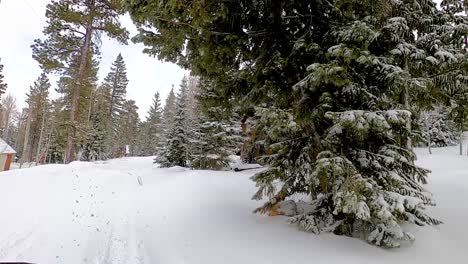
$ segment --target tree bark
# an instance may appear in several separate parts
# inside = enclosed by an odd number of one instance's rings
[[[462,155],[463,155],[463,131],[460,127],[459,145],[459,154]]]
[[[88,16],[86,26],[86,31],[84,43],[82,47],[80,59],[80,64],[79,68],[77,82],[76,80],[74,90],[73,92],[71,109],[70,110],[69,123],[67,131],[67,144],[66,153],[64,161],[65,163],[69,163],[76,159],[76,147],[75,143],[76,129],[76,121],[78,118],[81,89],[83,85],[88,62],[88,58],[90,49],[93,30],[94,10],[93,12],[94,1],[91,1],[90,6],[90,10]]]
[[[36,159],[36,166],[38,165],[39,161],[39,159],[41,151],[42,142],[43,138],[43,134],[45,125],[46,113],[46,103],[44,103],[43,110],[42,120],[40,132],[36,154],[35,161]]]
[[[23,164],[25,161],[27,154],[29,142],[30,127],[31,121],[31,109],[29,109],[28,112],[27,122],[26,127],[25,134],[23,142],[23,148],[22,155],[20,163],[20,169],[23,165]]]

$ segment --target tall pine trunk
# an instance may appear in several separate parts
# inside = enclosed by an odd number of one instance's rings
[[[23,142],[23,146],[22,155],[20,163],[20,168],[22,167],[27,157],[28,153],[29,138],[31,122],[31,118],[32,112],[31,114],[31,109],[28,110],[28,115],[27,120],[25,133]]]
[[[35,162],[36,160],[36,165],[38,165],[40,156],[42,143],[44,130],[45,126],[46,112],[45,102],[44,105],[44,109],[42,117],[42,121],[41,126],[39,139],[36,153]]]
[[[75,144],[76,128],[76,121],[78,118],[79,112],[79,108],[81,89],[84,82],[90,48],[93,28],[93,8],[91,7],[89,14],[88,20],[86,24],[86,31],[84,43],[81,51],[80,62],[77,81],[75,83],[72,99],[72,103],[70,112],[69,121],[70,123],[67,130],[67,143],[66,154],[64,162],[68,163],[76,159],[76,148]],[[94,2],[90,4],[94,7]]]

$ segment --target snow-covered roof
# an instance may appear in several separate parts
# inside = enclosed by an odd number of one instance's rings
[[[15,154],[16,152],[15,150],[2,139],[0,137],[0,154]]]

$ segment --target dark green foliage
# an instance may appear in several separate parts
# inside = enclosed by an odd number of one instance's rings
[[[76,159],[77,155],[81,153],[76,147],[87,143],[79,136],[80,128],[89,136],[92,128],[89,124],[83,125],[79,118],[90,108],[83,108],[81,100],[86,86],[89,71],[92,71],[93,55],[99,54],[99,37],[104,34],[122,43],[127,43],[128,33],[120,24],[118,18],[123,12],[120,1],[96,0],[66,0],[53,1],[47,5],[46,16],[48,20],[43,32],[46,40],[36,39],[31,47],[33,51],[33,58],[38,61],[43,70],[61,73],[71,77],[66,85],[71,98],[67,128],[67,138],[65,163],[71,162]]]
[[[410,112],[427,108],[436,103],[453,103],[463,120],[467,82],[466,71],[466,53],[463,47],[463,39],[468,33],[466,17],[459,14],[462,1],[444,1],[440,11],[431,0],[391,1],[378,0],[278,1],[162,1],[126,0],[126,4],[141,33],[133,39],[146,45],[145,52],[176,63],[211,82],[211,92],[201,101],[205,109],[220,106],[228,110],[239,104],[246,115],[249,109],[256,109],[248,116],[255,116],[258,121],[256,142],[267,148],[264,156],[257,161],[268,166],[266,170],[253,177],[259,189],[254,199],[269,199],[258,211],[266,212],[286,199],[293,199],[298,192],[307,195],[312,209],[291,219],[303,229],[315,232],[328,231],[351,236],[360,235],[373,244],[385,247],[399,247],[399,240],[413,240],[412,235],[402,231],[400,224],[407,222],[420,225],[441,223],[423,213],[425,206],[434,204],[432,197],[419,185],[426,182],[427,171],[414,165],[415,156],[411,149],[411,137],[415,134],[411,126],[417,113]]]
[[[34,59],[36,59],[44,69],[61,72],[69,68],[69,64],[73,62],[74,58],[82,56],[84,47],[84,37],[89,30],[93,34],[106,34],[122,43],[126,43],[128,38],[128,33],[125,29],[121,27],[118,17],[122,12],[119,1],[97,0],[90,1],[86,0],[64,0],[58,1],[54,0],[47,5],[46,16],[48,20],[43,32],[47,38],[44,40],[36,39],[32,46]],[[93,43],[91,46],[94,53],[98,54],[98,43]],[[93,26],[87,27],[88,23]]]

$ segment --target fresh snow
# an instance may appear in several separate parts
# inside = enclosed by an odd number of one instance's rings
[[[251,213],[260,203],[250,199],[256,189],[249,177],[260,170],[214,172],[210,171],[196,171],[180,168],[161,169],[152,164],[153,158],[127,158],[95,163],[75,162],[69,165],[48,165],[0,173],[0,261],[25,261],[37,263],[123,263],[206,264],[231,263],[235,264],[254,263],[348,263],[364,264],[385,263],[465,263],[468,240],[468,230],[466,226],[468,215],[468,156],[457,156],[457,146],[433,150],[433,155],[427,154],[427,149],[416,149],[419,159],[418,164],[432,170],[427,188],[433,192],[439,205],[429,209],[433,215],[443,220],[444,224],[438,227],[407,227],[416,237],[416,241],[394,250],[384,250],[357,239],[327,234],[316,235],[299,231],[293,226],[288,225],[285,216],[270,217]]]

